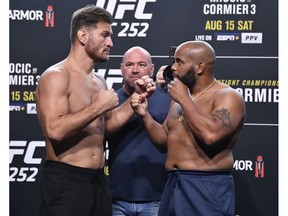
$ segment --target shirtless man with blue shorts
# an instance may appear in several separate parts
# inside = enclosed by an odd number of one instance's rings
[[[167,149],[167,158],[165,166],[168,179],[163,194],[159,211],[159,216],[166,216],[170,215],[181,216],[185,215],[194,216],[221,216],[225,215],[234,216],[235,201],[234,180],[231,174],[234,160],[232,151],[244,122],[246,112],[244,99],[238,92],[229,86],[217,81],[214,76],[214,65],[216,58],[215,52],[211,45],[202,41],[188,41],[179,45],[176,50],[172,67],[173,79],[167,86],[167,90],[173,101],[166,119],[162,125],[156,122],[147,111],[148,104],[146,98],[136,93],[132,94],[131,103],[134,110],[142,120],[152,142],[160,149]],[[165,83],[163,76],[164,65],[157,73],[157,83],[161,85]]]

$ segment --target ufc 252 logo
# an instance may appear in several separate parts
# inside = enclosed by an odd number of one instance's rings
[[[35,182],[39,167],[43,159],[39,153],[42,151],[44,151],[45,143],[44,141],[31,141],[29,142],[25,140],[11,140],[9,146],[9,155],[10,173],[9,178],[11,182]]]
[[[148,3],[155,3],[157,0],[96,0],[96,5],[104,8],[111,13],[115,21],[120,20],[122,22],[113,22],[113,31],[116,32],[118,37],[147,37],[147,32],[149,28],[149,22],[146,21],[152,19],[153,14],[145,10]],[[133,13],[135,21],[131,22],[131,18],[125,22],[125,14],[129,14]]]

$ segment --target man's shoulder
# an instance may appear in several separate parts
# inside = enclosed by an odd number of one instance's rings
[[[56,65],[53,65],[51,66],[44,71],[41,75],[41,79],[49,79],[53,78],[54,80],[54,78],[61,79],[61,77],[63,78],[68,76],[68,73],[63,68]]]
[[[216,91],[217,94],[226,95],[230,95],[241,96],[240,92],[234,88],[226,84],[221,83],[222,86]]]
[[[226,101],[230,101],[231,103],[238,104],[244,104],[245,102],[242,94],[236,89],[228,85],[224,84],[219,88],[215,91],[214,95],[214,99],[218,101],[224,102]]]

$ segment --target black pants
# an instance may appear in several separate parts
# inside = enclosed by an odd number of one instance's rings
[[[112,216],[112,200],[108,181],[107,177],[104,173],[103,169],[93,169],[77,167],[65,163],[46,160],[43,166],[40,183],[40,216]]]

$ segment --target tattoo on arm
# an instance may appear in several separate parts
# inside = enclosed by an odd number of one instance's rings
[[[215,117],[221,120],[222,122],[222,129],[225,131],[231,127],[231,123],[230,112],[226,109],[224,107],[221,109],[216,111],[214,115],[213,113],[213,117]]]

